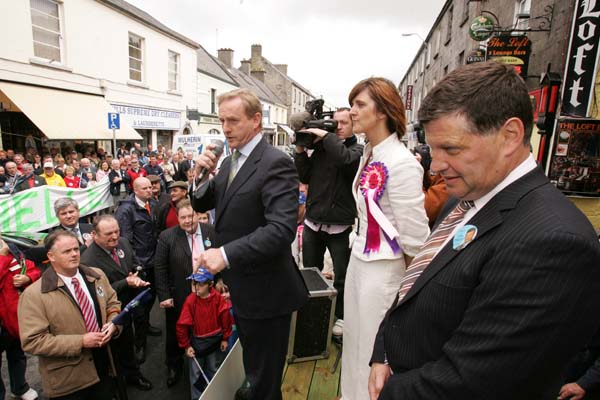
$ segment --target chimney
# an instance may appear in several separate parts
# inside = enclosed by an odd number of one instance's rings
[[[251,76],[256,79],[264,83],[264,79],[266,72],[267,71],[261,70],[252,70],[251,72]]]
[[[254,63],[256,59],[259,59],[262,63],[262,46],[259,44],[253,44],[251,47],[251,59]]]
[[[288,68],[287,64],[275,64],[274,66],[282,73],[287,76],[287,68]]]
[[[218,59],[228,68],[232,68],[233,62],[233,55],[234,51],[232,49],[228,48],[221,48],[223,49],[218,49]]]
[[[250,75],[250,69],[251,61],[246,59],[245,59],[241,61],[240,71],[246,74],[246,75]]]

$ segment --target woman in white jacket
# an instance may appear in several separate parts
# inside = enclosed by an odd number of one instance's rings
[[[349,96],[354,133],[364,133],[368,142],[365,148],[354,184],[354,191],[358,212],[357,236],[354,241],[345,284],[345,317],[341,391],[343,400],[369,400],[368,387],[369,365],[375,337],[380,323],[397,294],[406,268],[429,234],[428,221],[425,211],[422,184],[423,170],[420,164],[400,140],[406,129],[405,110],[398,91],[392,82],[383,78],[369,78],[358,83],[352,90]]]

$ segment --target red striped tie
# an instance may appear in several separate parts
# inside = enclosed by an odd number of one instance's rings
[[[73,276],[72,281],[77,299],[79,305],[83,315],[87,332],[98,332],[99,328],[93,307],[88,298],[80,286],[78,279]]]
[[[465,214],[473,205],[473,201],[461,201],[453,211],[446,217],[429,237],[411,263],[407,268],[404,276],[401,281],[399,292],[399,297],[397,303],[399,303],[409,291],[418,278],[427,267],[438,251],[440,247],[446,240],[453,231],[456,226],[462,222]]]

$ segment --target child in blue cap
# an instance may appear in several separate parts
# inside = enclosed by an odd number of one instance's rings
[[[186,278],[192,281],[192,292],[185,300],[176,328],[177,337],[179,346],[185,349],[186,355],[189,359],[191,398],[197,400],[206,386],[205,376],[209,381],[213,377],[228,347],[228,339],[232,333],[232,321],[226,301],[214,288],[214,276],[201,266],[196,273]],[[196,358],[197,363],[192,359]]]

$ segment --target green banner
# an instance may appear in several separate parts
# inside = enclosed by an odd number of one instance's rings
[[[84,189],[75,189],[51,186],[43,186],[30,189],[10,195],[0,195],[0,232],[37,232],[58,225],[53,206],[56,200],[63,197],[73,198],[79,205],[81,217],[114,205],[109,190],[109,179],[104,179],[92,187]]]

